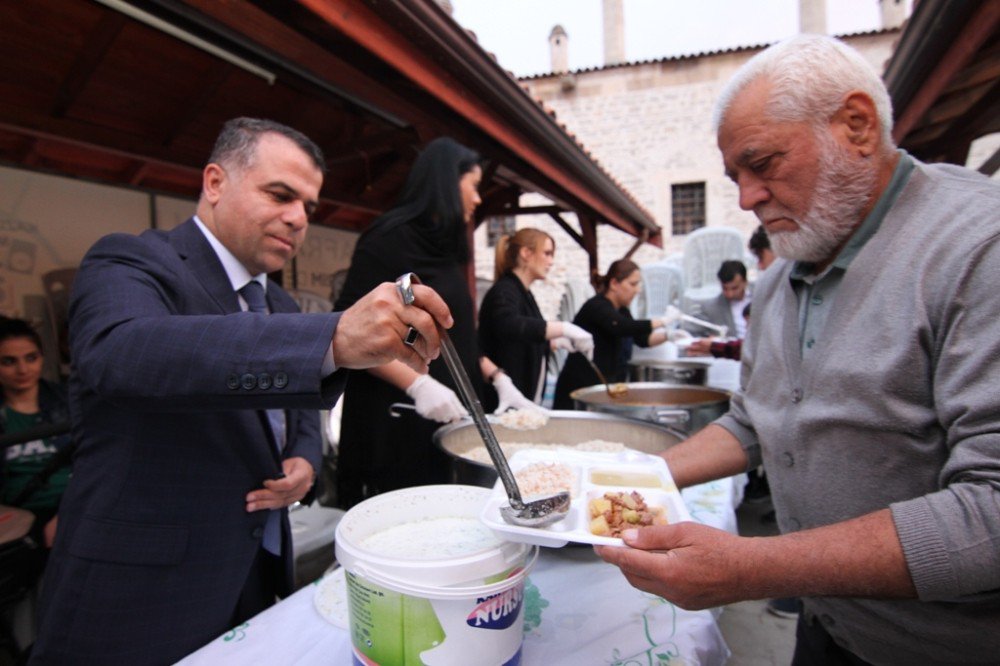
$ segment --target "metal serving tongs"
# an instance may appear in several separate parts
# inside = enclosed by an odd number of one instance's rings
[[[700,326],[716,333],[720,337],[726,337],[728,331],[728,327],[724,325],[718,325],[686,314],[680,315],[680,320]]]
[[[467,407],[507,493],[510,505],[500,507],[500,512],[504,521],[512,525],[526,527],[541,527],[565,518],[570,505],[570,494],[564,491],[552,496],[528,502],[524,501],[501,447],[485,415],[484,411],[452,342],[447,332],[440,324],[436,324],[441,343],[441,355],[458,389],[459,396]],[[417,276],[410,273],[411,283],[420,284]]]

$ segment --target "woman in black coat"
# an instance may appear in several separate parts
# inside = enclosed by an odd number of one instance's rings
[[[606,275],[601,278],[598,293],[584,303],[572,322],[594,335],[594,362],[610,382],[622,382],[626,380],[627,363],[631,356],[633,343],[645,347],[661,344],[669,338],[661,319],[634,320],[628,307],[641,288],[641,275],[638,265],[628,259],[620,259],[611,264]],[[570,353],[558,378],[554,405],[555,409],[574,409],[570,393],[577,389],[599,384],[600,380],[586,360]]]
[[[546,277],[554,260],[555,242],[546,232],[532,228],[523,228],[511,236],[502,236],[496,246],[495,282],[484,297],[479,314],[479,334],[482,351],[510,376],[516,389],[535,403],[540,403],[544,387],[549,351],[555,347],[592,354],[593,340],[591,334],[568,322],[555,321],[547,322],[542,315],[530,291],[531,284]]]
[[[479,356],[472,302],[465,271],[470,255],[467,237],[474,211],[480,202],[478,191],[482,173],[477,153],[444,136],[429,143],[414,163],[396,206],[375,220],[359,239],[335,310],[342,311],[384,281],[392,281],[405,272],[416,272],[422,283],[433,288],[448,305],[455,323],[448,333],[478,395],[483,396],[484,377],[496,382],[501,377],[491,360]],[[449,458],[433,444],[432,435],[439,425],[466,415],[442,358],[431,362],[428,375],[420,375],[399,361],[351,374],[344,396],[337,464],[337,501],[344,509],[379,493],[409,486],[448,482]],[[390,404],[413,401],[416,413],[404,409],[397,418],[389,415]]]

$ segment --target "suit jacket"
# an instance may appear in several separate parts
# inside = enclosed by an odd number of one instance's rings
[[[172,663],[226,631],[252,562],[260,547],[267,511],[246,512],[245,496],[282,470],[264,408],[288,409],[286,457],[302,456],[318,468],[321,454],[318,409],[332,406],[343,387],[344,371],[323,380],[320,366],[340,316],[336,314],[298,314],[294,301],[273,282],[266,289],[271,315],[243,313],[220,261],[192,220],[170,232],[148,231],[139,236],[116,234],[100,239],[84,258],[74,284],[69,322],[73,367],[70,383],[70,408],[76,445],[72,478],[61,505],[58,535],[44,580],[39,635],[32,657],[35,663]],[[286,510],[282,515],[286,585],[291,581],[291,538]]]
[[[693,308],[691,314],[696,317],[718,325],[725,325],[728,330],[727,335],[732,336],[736,335],[736,327],[729,300],[721,293],[714,298],[697,302]],[[684,328],[699,336],[716,335],[715,332],[694,324],[688,324]]]

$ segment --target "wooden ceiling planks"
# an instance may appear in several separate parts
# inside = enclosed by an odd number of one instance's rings
[[[886,71],[886,81],[893,99],[896,115],[894,137],[899,145],[924,160],[964,163],[973,140],[1000,130],[1000,0],[985,0],[979,3],[968,3],[961,0],[924,0],[915,7],[914,14],[908,22]]]
[[[439,23],[460,37],[461,49],[469,49],[464,31],[447,21],[432,2],[392,0],[392,11],[366,14],[395,42],[362,44],[309,9],[310,2],[292,3],[267,0],[130,0],[132,6],[270,72],[270,80],[93,0],[33,0],[29,2],[0,2],[0,162],[193,198],[198,194],[202,164],[223,121],[237,115],[270,117],[298,128],[317,141],[330,158],[318,219],[321,223],[356,230],[392,203],[421,144],[446,133],[504,163],[493,170],[486,188],[542,192],[567,209],[581,209],[590,219],[608,221],[637,234],[644,225],[658,230],[651,218],[571,141],[559,149],[529,141],[518,149],[506,139],[545,115],[530,99],[511,115],[495,114],[478,98],[496,87],[480,75],[484,66],[494,78],[501,70],[492,62],[454,62],[463,56],[432,30]],[[420,66],[455,90],[428,89],[424,79],[408,77],[385,59],[385,51],[413,54],[423,49],[434,55]],[[464,117],[442,99],[443,93],[459,96],[450,100],[474,110],[473,117]],[[351,6],[361,10],[367,0],[331,0],[323,6]],[[501,79],[523,92],[505,72]],[[543,123],[543,132],[564,135]],[[476,121],[489,116],[487,128]]]

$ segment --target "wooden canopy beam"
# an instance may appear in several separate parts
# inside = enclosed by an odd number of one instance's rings
[[[565,164],[557,161],[553,153],[542,150],[537,142],[517,129],[482,97],[467,94],[466,86],[415,42],[399,31],[378,12],[361,0],[299,0],[303,4],[333,27],[372,53],[377,53],[381,59],[485,133],[533,166],[547,178],[585,204],[598,215],[625,231],[637,236],[640,227],[611,206],[581,180],[568,172]],[[482,60],[481,49],[470,42],[466,44],[449,44],[464,51],[455,55],[455,62],[462,64],[467,58]],[[435,34],[447,34],[454,31],[454,25],[442,11],[440,16],[423,16],[428,21],[437,21]],[[539,114],[535,111],[522,116],[528,123],[537,122]],[[497,80],[497,84],[516,85],[505,73],[503,81]]]
[[[1000,20],[1000,2],[985,2],[976,11],[953,42],[951,46],[925,81],[896,121],[893,130],[893,138],[898,144],[902,144],[907,135],[913,130],[952,80],[956,73],[968,64],[982,45],[993,33]]]
[[[586,250],[585,239],[575,230],[556,212],[550,212],[550,217],[579,245]]]

